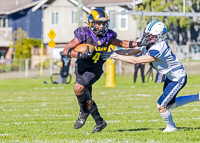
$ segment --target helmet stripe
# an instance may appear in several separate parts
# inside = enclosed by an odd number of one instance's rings
[[[105,17],[107,21],[108,19],[107,14],[105,12]]]
[[[159,20],[152,22],[149,27],[148,30],[149,31],[150,31],[154,24],[160,21],[157,21]]]
[[[99,15],[97,11],[95,10],[93,10],[93,12],[92,10],[90,14],[92,14],[94,18],[94,20],[99,20]]]
[[[97,8],[92,11],[96,11],[99,17],[100,18],[94,20],[101,20],[101,18],[105,18],[105,20],[109,20],[108,19],[106,12],[103,12],[105,11],[99,8]],[[94,17],[96,16],[94,15],[93,15]]]

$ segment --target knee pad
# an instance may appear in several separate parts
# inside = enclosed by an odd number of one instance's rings
[[[83,93],[85,89],[85,87],[83,85],[76,83],[74,85],[74,91],[76,95],[80,95],[83,94]]]

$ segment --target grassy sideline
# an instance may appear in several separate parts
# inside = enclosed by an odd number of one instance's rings
[[[0,80],[0,142],[67,142],[65,143],[74,142],[129,142],[196,142],[200,142],[200,102],[196,102],[171,110],[175,122],[178,128],[178,132],[168,133],[162,133],[162,131],[165,127],[165,123],[161,118],[156,108],[156,102],[162,91],[163,82],[158,84],[151,82],[142,84],[139,77],[136,84],[132,84],[133,78],[132,76],[116,76],[117,87],[113,88],[105,88],[105,75],[93,86],[93,97],[97,104],[100,112],[102,116],[109,125],[100,133],[92,134],[91,133],[95,124],[90,115],[85,125],[80,130],[74,130],[73,127],[74,123],[78,116],[79,110],[76,98],[73,91],[73,81],[68,85],[59,85],[43,84],[44,79],[49,81],[49,78],[23,79]],[[188,76],[188,81],[186,87],[180,92],[178,96],[196,94],[200,91],[200,75]]]

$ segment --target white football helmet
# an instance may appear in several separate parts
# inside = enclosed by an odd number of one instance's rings
[[[154,21],[148,24],[144,32],[143,38],[149,38],[147,39],[152,40],[148,37],[150,36],[154,36],[155,37],[156,35],[156,39],[155,43],[158,43],[165,39],[167,36],[166,37],[167,31],[167,27],[163,22],[156,20],[158,21]]]

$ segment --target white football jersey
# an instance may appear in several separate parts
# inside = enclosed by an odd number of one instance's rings
[[[175,81],[179,81],[182,77],[186,75],[186,73],[181,62],[180,61],[177,56],[172,53],[171,49],[166,41],[163,40],[163,41],[153,45],[148,49],[147,50],[145,46],[141,47],[137,47],[144,55],[148,55],[156,58],[156,60],[149,64],[160,73],[162,74],[166,74],[166,75],[170,80]]]

